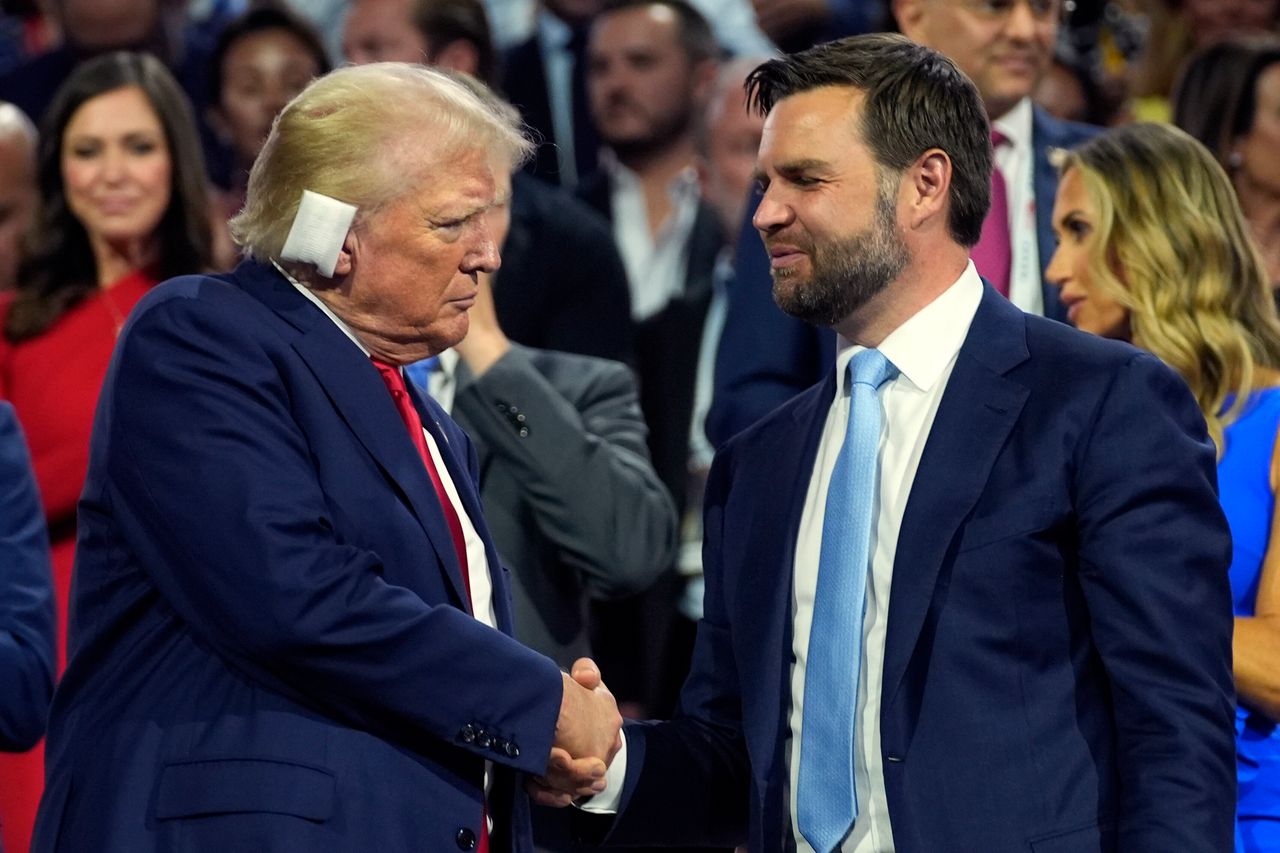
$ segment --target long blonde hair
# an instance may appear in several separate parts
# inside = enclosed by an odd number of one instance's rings
[[[1225,427],[1238,416],[1261,368],[1280,368],[1280,323],[1263,261],[1250,235],[1229,178],[1207,149],[1186,133],[1170,125],[1139,123],[1106,132],[1067,154],[1060,171],[1078,170],[1086,190],[1098,208],[1097,240],[1088,262],[1094,281],[1129,311],[1133,342],[1154,354],[1182,375],[1194,393],[1221,456]]]

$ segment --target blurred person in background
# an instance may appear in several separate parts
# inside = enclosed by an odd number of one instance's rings
[[[1197,399],[1217,447],[1220,499],[1232,533],[1233,557],[1229,572],[1235,616],[1233,654],[1238,707],[1236,717],[1239,797],[1236,850],[1245,853],[1280,850],[1280,576],[1280,507],[1275,500],[1280,479],[1280,327],[1265,271],[1227,177],[1210,153],[1186,133],[1166,125],[1139,123],[1108,132],[1066,155],[1053,221],[1060,242],[1047,274],[1061,292],[1072,322],[1085,332],[1128,341],[1158,356],[1184,378]]]
[[[21,110],[10,104],[0,102],[0,292],[15,286],[18,267],[37,202],[36,179],[37,134],[34,126]]]
[[[1280,21],[1280,0],[1141,0],[1140,7],[1146,11],[1147,33],[1145,49],[1135,58],[1130,74],[1131,114],[1138,121],[1170,121],[1172,114],[1171,97],[1181,68],[1192,54],[1231,38],[1275,32]]]
[[[587,52],[587,88],[592,117],[603,144],[600,170],[576,188],[580,197],[607,219],[627,270],[641,404],[649,430],[649,447],[654,466],[684,518],[691,494],[700,497],[702,484],[690,471],[690,438],[699,350],[712,297],[715,264],[725,239],[714,210],[701,199],[696,164],[695,125],[707,105],[719,66],[718,49],[709,22],[685,0],[611,0],[591,24]],[[663,717],[671,712],[688,667],[688,650],[679,639],[677,605],[684,585],[673,566],[663,579],[637,600],[605,604],[597,609],[596,651],[602,668],[614,673],[612,687],[631,715]]]
[[[1280,148],[1280,37],[1228,40],[1209,47],[1190,58],[1180,78],[1174,97],[1174,122],[1207,147],[1229,175],[1257,246],[1262,252],[1268,279],[1273,289],[1280,285],[1280,160],[1276,155]]]
[[[38,176],[41,204],[30,254],[19,269],[17,289],[0,302],[0,399],[11,401],[27,435],[52,544],[60,673],[65,663],[69,592],[76,539],[76,506],[87,470],[90,432],[99,391],[118,334],[134,304],[161,278],[206,269],[211,261],[205,172],[192,112],[176,81],[158,60],[146,54],[112,53],[85,62],[72,73],[52,104],[42,126]],[[25,850],[41,788],[41,758],[38,752],[0,761],[0,815],[10,850]]]
[[[715,450],[706,436],[706,420],[713,396],[716,355],[725,324],[730,289],[736,287],[734,259],[746,207],[752,192],[756,159],[763,131],[763,117],[748,108],[744,86],[748,73],[769,57],[737,57],[721,64],[705,108],[695,122],[696,167],[702,201],[717,215],[725,241],[716,259],[712,280],[712,295],[701,334],[694,385],[693,413],[689,439],[689,485],[682,519],[678,571],[685,579],[672,645],[677,662],[691,654],[696,625],[702,614],[703,583],[702,560],[703,528],[703,493]],[[753,232],[746,239],[757,239]]]
[[[222,270],[232,267],[237,257],[225,224],[243,205],[249,170],[266,140],[273,121],[280,110],[314,78],[328,72],[331,66],[321,38],[310,23],[276,2],[255,7],[230,22],[221,32],[211,55],[209,77],[211,84],[208,123],[234,156],[230,173],[214,180],[226,189],[215,194],[213,212],[215,220],[215,265]]]

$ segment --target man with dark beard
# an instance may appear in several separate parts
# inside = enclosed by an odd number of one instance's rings
[[[1231,848],[1235,786],[1230,655],[1229,536],[1215,497],[1214,450],[1187,387],[1154,357],[1023,312],[981,281],[969,257],[990,204],[991,142],[978,91],[950,60],[899,35],[874,35],[835,42],[761,65],[748,80],[753,102],[767,116],[756,168],[763,195],[754,219],[768,249],[778,303],[807,321],[833,326],[842,341],[828,378],[727,442],[713,464],[705,501],[705,606],[692,670],[673,721],[624,728],[626,745],[609,770],[611,792],[584,807],[617,814],[606,829],[609,843],[744,843],[753,852],[938,853],[1223,851]]]
[[[683,516],[691,481],[689,461],[698,355],[712,294],[715,262],[725,238],[714,210],[700,200],[696,164],[695,120],[705,107],[717,73],[717,48],[709,23],[685,0],[613,0],[592,22],[587,48],[587,94],[599,137],[607,144],[598,174],[578,187],[580,196],[609,219],[630,285],[636,368],[652,463]],[[673,563],[665,577],[640,599],[598,607],[594,649],[603,666],[616,673],[615,693],[633,715],[669,715],[689,662],[688,642],[681,646],[675,620],[682,583]]]

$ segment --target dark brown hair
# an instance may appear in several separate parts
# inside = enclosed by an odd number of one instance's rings
[[[1222,166],[1230,171],[1229,156],[1236,139],[1252,130],[1255,118],[1257,81],[1266,69],[1280,61],[1280,40],[1273,37],[1256,37],[1245,39],[1232,39],[1210,46],[1189,58],[1180,75],[1173,99],[1174,123],[1208,148]]]
[[[952,160],[948,230],[958,244],[969,247],[977,243],[990,203],[990,185],[993,159],[988,118],[975,85],[944,55],[895,34],[882,33],[856,36],[821,44],[808,50],[763,63],[748,76],[746,84],[749,103],[765,115],[785,97],[827,86],[850,86],[866,94],[858,131],[882,168],[900,173],[930,148],[942,149]]]
[[[224,82],[224,63],[229,49],[242,39],[255,33],[272,30],[282,30],[293,36],[311,56],[318,70],[316,76],[323,75],[333,68],[320,35],[308,21],[281,4],[267,0],[243,13],[228,23],[220,32],[210,57],[209,66],[210,104],[216,107],[220,105]]]
[[[487,14],[481,0],[415,0],[412,12],[414,26],[428,43],[431,61],[452,42],[463,41],[472,45],[477,53],[476,77],[491,87],[497,84],[499,65]]]
[[[3,331],[8,340],[15,342],[33,337],[47,330],[63,314],[99,287],[95,262],[86,229],[69,208],[64,191],[61,156],[64,132],[73,115],[90,99],[132,85],[142,90],[161,121],[172,164],[170,203],[156,229],[160,244],[158,273],[163,278],[205,270],[210,266],[211,240],[204,162],[190,105],[170,72],[153,56],[129,52],[113,52],[81,63],[58,91],[41,124],[38,173],[41,207],[33,233],[33,245],[18,274],[18,288]]]

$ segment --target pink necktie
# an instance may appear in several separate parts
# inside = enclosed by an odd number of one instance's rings
[[[1009,229],[1009,206],[1006,182],[999,167],[994,166],[991,178],[992,189],[990,210],[984,222],[979,241],[970,254],[978,272],[985,278],[1004,296],[1009,296],[1011,264],[1011,243]],[[997,150],[1008,140],[1002,133],[993,129],[991,135],[993,148]]]

